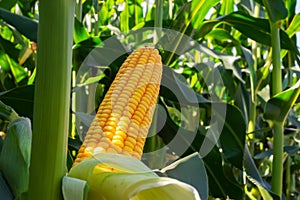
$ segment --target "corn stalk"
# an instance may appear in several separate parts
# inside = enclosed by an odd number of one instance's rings
[[[44,0],[39,0],[39,14],[38,44],[37,67],[37,72],[35,88],[33,123],[33,133],[32,150],[30,172],[30,179],[28,197],[30,200],[41,199],[48,200],[53,199],[57,200],[62,199],[61,190],[61,181],[66,172],[67,139],[68,133],[70,95],[72,50],[75,4],[75,0],[54,0],[50,1]]]

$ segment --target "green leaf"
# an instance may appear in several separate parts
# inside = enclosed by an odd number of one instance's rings
[[[105,74],[103,73],[104,71],[104,69],[108,69],[108,66],[107,68],[103,68],[103,71],[100,71],[99,69],[99,74],[94,74],[93,76],[87,77],[87,79],[82,83],[77,84],[77,87],[80,87],[95,83],[100,82],[98,81],[105,77]]]
[[[238,108],[232,105],[228,104],[227,106],[225,122],[222,132],[220,136],[220,141],[222,149],[224,153],[224,157],[229,160],[232,164],[242,170],[243,168],[243,162],[244,150],[246,131],[246,126],[243,115],[242,114]],[[220,117],[225,117],[223,116],[217,116]]]
[[[193,38],[194,34],[193,28],[195,30],[200,28],[203,24],[204,19],[210,9],[221,0],[194,0],[185,4],[181,9],[176,18],[168,28],[177,31],[176,33],[174,32],[166,34],[159,42],[158,46],[162,46],[164,50],[168,51],[163,57],[163,63],[166,65],[170,65],[176,56],[175,53],[179,55],[182,54],[181,50],[186,48],[187,36],[192,36],[187,38],[189,39]]]
[[[214,197],[224,198],[224,199],[228,197],[231,199],[242,199],[243,193],[242,185],[238,183],[237,182],[237,181],[233,179],[229,179],[230,174],[228,174],[233,172],[227,171],[227,173],[224,172],[222,155],[219,150],[219,149],[215,147],[208,155],[203,158],[205,165],[209,183],[209,190],[210,194]]]
[[[79,43],[83,41],[88,39],[90,37],[89,34],[86,29],[83,25],[79,20],[75,18],[74,24],[75,22],[74,31],[74,39],[75,43]]]
[[[273,123],[282,123],[285,121],[288,114],[291,109],[296,101],[300,93],[300,79],[294,86],[282,92],[277,94],[268,101],[265,107],[264,118],[269,121]]]
[[[0,173],[0,199],[7,200],[13,200],[14,198],[9,186],[8,185],[5,179],[4,178],[2,173]]]
[[[0,52],[0,63],[2,70],[8,72],[10,71],[10,67],[9,63],[6,58],[7,54],[4,52]]]
[[[241,70],[240,67],[235,66],[234,64],[237,60],[241,59],[237,56],[234,56],[219,52],[209,48],[207,46],[203,45],[198,45],[194,48],[196,49],[200,50],[199,51],[204,53],[215,58],[220,59],[223,63],[225,68],[231,70],[232,70],[233,73],[235,77],[243,83],[244,83],[244,81],[241,74]]]
[[[29,170],[31,150],[31,141],[32,137],[31,126],[30,120],[26,118],[18,118],[20,119],[13,121],[15,122],[10,123],[7,131],[5,141],[4,139],[2,150],[0,156],[0,168],[14,195],[16,199],[18,199],[27,192],[29,183]]]
[[[176,161],[164,168],[160,170],[161,172],[166,174],[167,176],[184,182],[189,184],[193,186],[197,189],[201,199],[208,199],[208,178],[206,172],[205,166],[203,161],[197,152],[194,153]]]
[[[288,11],[285,6],[284,2],[281,0],[263,0],[263,3],[266,8],[270,21],[274,23],[284,19],[288,16]]]
[[[171,68],[167,67],[163,66],[162,82],[161,80],[160,96],[176,102],[181,102],[179,103],[190,105],[188,104],[209,103],[210,101],[206,99],[202,96],[198,94],[197,94],[190,88],[186,85],[178,78],[176,74]]]
[[[102,3],[101,8],[99,12],[99,16],[102,16],[100,17],[99,18],[99,26],[105,26],[111,23],[110,21],[111,19],[111,15],[112,17],[115,13],[116,12],[114,8],[115,5],[114,0],[107,0]]]
[[[273,199],[275,200],[279,200],[280,198],[273,193],[272,192],[270,184],[263,179],[260,174],[260,173],[257,168],[253,159],[252,159],[247,143],[246,145],[244,155],[244,165],[245,171],[247,175],[247,178],[258,187],[261,194],[266,196],[268,197],[268,193],[271,194]],[[269,198],[265,198],[268,199],[270,199]]]
[[[239,31],[246,36],[260,43],[265,44],[271,46],[270,25],[268,19],[257,18],[239,11],[222,16],[221,16],[213,20],[207,20],[197,32],[195,36],[200,37],[206,34],[212,30],[216,26],[222,22],[227,23]],[[281,30],[280,29],[281,48],[290,50],[298,52],[298,50],[293,41],[289,37],[285,31]]]
[[[17,84],[21,82],[21,81],[27,77],[27,73],[23,67],[19,65],[16,61],[12,59],[6,54],[5,53],[5,57],[9,65],[11,71],[14,77],[15,81]]]
[[[88,192],[88,186],[86,181],[79,179],[73,178],[68,176],[64,176],[62,182],[62,191],[64,198],[64,200],[87,200]]]
[[[245,119],[245,122],[248,122],[249,110],[249,103],[251,99],[249,98],[249,94],[247,90],[246,89],[244,84],[239,84],[237,87],[235,96],[234,98],[235,104],[240,110]]]
[[[6,1],[2,0],[1,2],[0,0],[0,8],[3,8],[9,10],[13,7],[15,6],[18,1],[19,0],[14,0]]]
[[[284,146],[283,149],[283,151],[287,153],[291,156],[296,154],[300,149],[300,147],[298,146]],[[254,156],[255,159],[261,159],[272,155],[273,154],[273,150],[271,148],[270,150],[264,151]]]
[[[35,8],[35,7],[37,0],[18,0],[18,3],[17,1],[19,8],[20,6],[21,12],[22,14],[27,16],[31,16],[34,14],[32,13]]]
[[[271,200],[276,199],[280,199],[275,197],[274,199],[272,196],[271,196],[269,191],[263,187],[262,188],[261,184],[254,179],[249,176],[246,177],[258,188],[258,189],[263,199],[271,199],[269,200],[273,199]]]
[[[234,0],[225,0],[227,1],[222,1],[220,11],[220,15],[223,15],[228,14],[234,11],[234,7],[235,3],[234,5]]]
[[[18,62],[18,58],[20,54],[20,50],[16,48],[16,44],[15,44],[12,42],[8,40],[7,40],[0,36],[0,41],[1,51],[5,52],[6,54],[16,62]]]
[[[224,173],[223,166],[224,160],[222,159],[222,155],[219,150],[215,145],[216,141],[215,136],[213,130],[211,135],[205,135],[208,130],[201,130],[204,128],[200,126],[196,134],[176,125],[168,115],[165,125],[162,129],[158,134],[162,137],[165,143],[170,149],[178,155],[182,155],[182,152],[185,150],[184,147],[188,147],[186,151],[183,155],[197,151],[204,155],[203,159],[206,168],[206,172],[208,176],[209,182],[209,188],[210,194],[216,197],[221,197],[226,198],[227,194],[230,197],[237,199],[242,199],[242,188],[236,180],[227,178],[229,173]],[[160,112],[158,115],[158,121],[161,121],[160,117],[163,115]],[[210,131],[211,129],[215,130],[216,128],[210,126]],[[239,158],[242,159],[243,155]],[[240,156],[237,153],[236,156]],[[233,143],[235,142],[233,139]]]
[[[12,107],[19,115],[24,116],[31,118],[32,118],[33,108],[34,89],[34,85],[27,85],[29,86],[20,87],[0,93],[0,100],[4,103]]]
[[[17,29],[18,31],[31,40],[37,42],[37,37],[38,23],[35,21],[29,18],[19,15],[9,12],[9,11],[2,8],[0,8],[0,17],[6,21],[8,23]]]
[[[215,127],[209,127],[211,131],[209,137],[213,137],[220,134],[220,140],[225,157],[227,159],[238,168],[242,169],[244,146],[245,142],[246,128],[245,122],[243,116],[238,108],[229,104],[225,104],[212,102],[195,93],[192,89],[185,85],[176,75],[173,70],[167,67],[163,67],[163,76],[162,80],[161,85],[160,95],[165,98],[184,105],[187,104],[187,105],[204,107],[213,112],[215,118],[214,119],[218,120],[219,125]],[[192,132],[185,132],[186,130],[177,131],[176,124],[172,124],[174,135],[178,132],[184,131],[183,138],[186,136],[188,138],[194,135]],[[173,135],[170,132],[163,129],[161,135],[164,140],[166,137],[166,133]],[[220,131],[220,124],[224,123],[224,127]],[[199,140],[198,142],[198,146],[192,147],[197,150],[199,147]],[[236,126],[237,123],[240,126]],[[168,141],[165,142],[168,144]]]
[[[123,11],[121,12],[120,17],[120,28],[123,33],[128,33],[130,29],[129,28],[129,21],[130,17],[129,12],[129,8],[128,1],[130,0],[126,0],[125,2],[125,6]]]
[[[201,27],[204,19],[209,10],[216,4],[221,0],[193,0],[191,4],[191,6],[189,18],[195,30]]]
[[[300,13],[299,13],[295,15],[294,16],[292,22],[290,23],[288,29],[287,27],[286,33],[290,36],[288,37],[292,37],[296,32],[300,31]]]

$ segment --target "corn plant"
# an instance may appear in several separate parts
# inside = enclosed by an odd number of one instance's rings
[[[235,1],[231,0],[153,1],[91,1],[34,1],[17,0],[0,2],[0,114],[2,135],[0,161],[0,199],[37,199],[41,196],[51,199],[166,199],[169,194],[181,199],[213,199],[217,198],[244,199],[296,199],[300,197],[299,120],[299,46],[297,42],[299,30],[299,10],[295,10],[299,3],[295,0],[255,0]],[[157,55],[161,60],[162,70],[160,87],[146,87],[157,94],[145,100],[144,87],[135,85],[136,79],[142,84],[148,79],[151,73],[158,74],[159,69],[151,70],[146,64],[138,78],[133,72],[123,78],[126,66],[152,59],[144,58],[130,63],[130,58],[140,58],[136,54],[142,46],[153,50],[150,56]],[[134,123],[147,123],[147,125],[134,130]],[[152,115],[144,120],[146,111]],[[131,117],[122,116],[127,110]],[[142,110],[132,109],[133,104]]]

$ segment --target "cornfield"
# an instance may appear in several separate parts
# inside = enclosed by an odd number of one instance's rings
[[[12,0],[0,2],[0,136],[0,199],[91,200],[107,199],[111,200],[194,199],[279,199],[300,200],[300,58],[299,47],[300,17],[300,3],[296,0],[187,0],[176,1],[108,0],[104,1],[90,0]]]

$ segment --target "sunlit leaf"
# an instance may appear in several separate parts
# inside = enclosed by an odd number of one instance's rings
[[[75,24],[74,29],[74,39],[75,43],[79,43],[83,41],[88,39],[89,38],[89,34],[86,29],[80,21],[76,18],[74,20]]]
[[[193,39],[194,33],[193,29],[199,29],[203,25],[203,21],[205,17],[208,12],[219,0],[194,0],[196,1],[189,2],[184,5],[173,22],[169,28],[178,31],[178,34],[174,34],[172,35],[168,34],[159,41],[159,45],[163,47],[171,45],[171,47],[167,48],[163,48],[169,51],[163,56],[163,63],[167,65],[171,64],[174,58],[176,58],[175,52],[179,50],[177,49],[183,48],[184,50],[186,43],[184,36],[185,35],[189,36]]]
[[[9,65],[11,71],[14,77],[15,81],[18,84],[19,83],[26,78],[27,78],[27,74],[26,70],[15,61],[12,59],[7,55],[5,55],[5,59],[6,59]]]
[[[15,44],[12,42],[3,38],[0,35],[0,46],[2,47],[1,51],[5,52],[10,58],[17,62],[18,60],[19,55],[21,51],[16,48],[16,44]]]
[[[300,31],[300,13],[299,13],[295,15],[292,21],[286,31],[286,32],[289,36],[290,37],[291,37],[296,33],[299,31]]]
[[[195,29],[196,29],[200,28],[207,13],[214,5],[220,1],[221,0],[193,0],[191,4],[190,16],[189,17],[194,28]]]
[[[222,2],[221,4],[220,15],[223,15],[228,14],[234,11],[234,0],[224,0],[220,1]]]
[[[129,19],[130,17],[129,12],[129,8],[128,1],[129,0],[125,1],[125,6],[123,11],[121,12],[120,17],[120,28],[123,33],[128,33],[130,29],[129,28]]]
[[[264,118],[274,123],[283,123],[285,120],[290,110],[293,106],[297,99],[300,93],[300,79],[294,86],[280,93],[279,93],[270,99],[267,103],[265,107]]]
[[[229,24],[246,36],[260,43],[265,44],[271,46],[270,25],[267,19],[257,18],[254,17],[239,11],[237,11],[227,15],[221,16],[213,20],[207,20],[197,33],[197,37],[200,37],[212,30],[212,28],[216,26],[221,22],[225,22]],[[280,30],[281,47],[284,49],[292,50],[296,52],[298,51],[297,48],[293,42],[289,37],[285,31]]]

